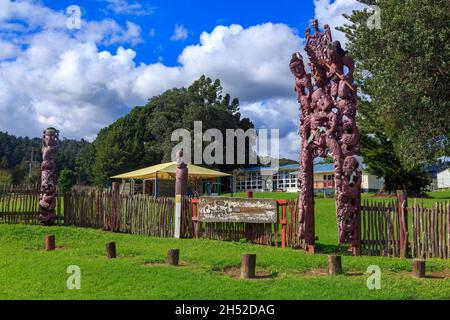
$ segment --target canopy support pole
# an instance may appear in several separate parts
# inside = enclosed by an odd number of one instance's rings
[[[155,198],[158,197],[158,183],[159,185],[158,176],[158,172],[156,172],[156,174],[154,182],[155,186],[154,187],[155,194]]]

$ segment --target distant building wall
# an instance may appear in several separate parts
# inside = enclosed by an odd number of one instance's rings
[[[438,189],[446,189],[450,188],[450,169],[447,169],[443,171],[437,174],[437,185]]]
[[[234,192],[243,192],[247,191],[260,192],[270,192],[277,191],[294,193],[299,192],[298,183],[298,173],[301,167],[293,165],[289,165],[280,168],[278,172],[270,174],[270,170],[258,168],[252,168],[243,173],[234,177]],[[314,188],[316,194],[325,194],[329,195],[334,194],[335,188],[335,183],[334,168],[332,164],[329,165],[321,165],[315,167],[314,180]],[[362,187],[363,192],[376,192],[383,186],[384,180],[368,174],[364,172],[363,176]]]
[[[362,184],[361,189],[362,187],[363,192],[376,192],[380,190],[383,187],[384,183],[384,179],[380,178],[378,178],[375,176],[364,173],[362,177]]]

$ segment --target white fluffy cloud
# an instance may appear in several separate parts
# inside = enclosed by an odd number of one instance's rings
[[[174,33],[171,38],[172,41],[179,41],[186,40],[188,37],[189,33],[187,29],[182,25],[177,25],[179,24],[175,25]]]
[[[123,27],[112,20],[94,21],[83,21],[81,31],[70,32],[65,28],[66,16],[33,2],[13,2],[0,0],[0,25],[9,28],[0,30],[0,130],[20,135],[37,136],[46,126],[56,126],[62,131],[62,136],[93,139],[99,129],[111,123],[129,111],[132,106],[144,104],[149,98],[173,87],[186,86],[203,74],[213,78],[221,79],[225,91],[241,99],[241,112],[252,119],[258,128],[280,128],[282,146],[280,155],[297,159],[298,147],[298,108],[293,90],[293,80],[287,64],[292,53],[301,49],[303,40],[288,25],[267,23],[246,28],[236,25],[215,27],[211,32],[203,32],[198,44],[186,47],[179,57],[179,66],[169,67],[160,62],[152,64],[135,64],[136,52],[126,46],[141,42],[141,28],[130,21]],[[98,44],[108,45],[113,43],[122,44],[115,52],[99,51]],[[326,1],[316,1],[316,6],[323,5]],[[316,14],[322,14],[323,10],[316,9]],[[319,16],[325,22],[330,20]]]
[[[329,0],[314,0],[315,12],[315,16],[319,21],[322,26],[325,24],[329,24],[333,32],[334,39],[341,41],[342,44],[347,42],[346,36],[341,32],[334,29],[338,26],[341,26],[350,22],[342,15],[345,14],[351,14],[353,10],[360,10],[366,8],[367,6],[361,3],[356,0],[337,0],[333,1]]]
[[[130,2],[126,0],[104,0],[107,4],[107,9],[112,11],[116,14],[123,14],[141,16],[145,16],[152,15],[157,8],[150,6],[141,4],[138,2]]]

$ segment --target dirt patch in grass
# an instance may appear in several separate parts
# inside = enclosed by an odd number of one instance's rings
[[[166,261],[162,260],[151,260],[144,262],[145,267],[146,266],[169,266],[167,263]],[[189,265],[188,263],[184,261],[180,261],[178,266],[176,267],[186,267]],[[174,267],[172,266],[170,266],[170,267]]]
[[[296,273],[299,275],[303,275],[309,277],[315,277],[328,276],[328,271],[325,269],[310,269],[306,271],[301,273]]]
[[[449,269],[438,272],[429,272],[426,274],[426,278],[431,279],[450,279],[450,271]]]
[[[235,279],[240,279],[241,275],[241,267],[239,266],[227,266],[223,268],[222,268],[221,272],[225,275]],[[259,268],[257,268],[256,272],[256,276],[251,280],[266,279],[272,279],[276,277],[277,277],[277,273],[270,272],[270,271]],[[214,269],[211,270],[215,271]]]
[[[362,276],[366,275],[362,272],[356,271],[348,271],[350,272],[346,272],[345,275],[347,276],[354,277]]]

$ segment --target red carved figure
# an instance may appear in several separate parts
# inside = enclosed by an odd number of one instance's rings
[[[43,131],[42,149],[43,159],[41,166],[41,192],[39,206],[40,220],[43,225],[53,225],[55,221],[56,195],[56,190],[57,176],[56,172],[57,168],[57,156],[59,137],[59,131],[53,128],[49,128]]]
[[[299,53],[294,54],[290,64],[290,68],[295,77],[295,88],[300,106],[300,130],[302,141],[300,161],[302,170],[299,176],[299,185],[301,192],[299,203],[299,236],[304,249],[313,252],[315,244],[314,217],[314,196],[313,163],[314,158],[332,156],[334,161],[337,224],[339,228],[339,240],[341,244],[350,243],[355,256],[360,254],[360,232],[359,228],[362,167],[360,156],[360,137],[355,117],[357,108],[356,87],[353,83],[353,75],[355,67],[354,61],[342,48],[339,42],[333,40],[330,27],[325,24],[323,33],[319,27],[319,23],[316,19],[311,22],[311,27],[305,30],[306,44],[305,50],[309,59],[309,65],[312,75],[306,73],[303,60]]]

